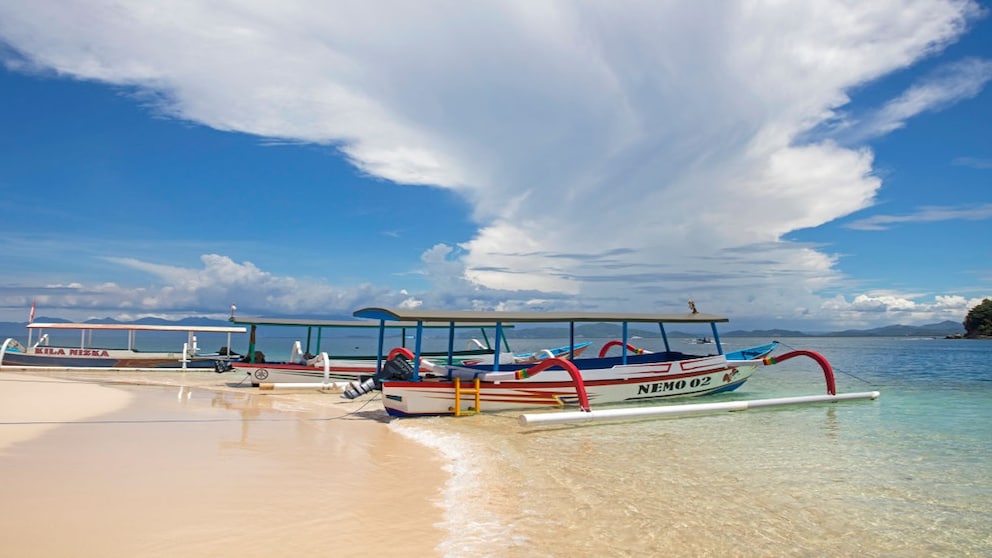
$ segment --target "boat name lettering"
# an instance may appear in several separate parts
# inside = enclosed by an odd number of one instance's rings
[[[687,387],[694,388],[709,386],[711,379],[709,376],[698,378],[693,378],[690,380],[675,380],[655,383],[647,385],[641,385],[638,389],[638,394],[645,394],[662,392],[683,390]]]
[[[107,350],[93,349],[69,349],[67,354],[65,349],[61,348],[45,347],[36,347],[34,354],[58,356],[64,356],[66,355],[78,357],[97,357],[106,358],[110,356]]]

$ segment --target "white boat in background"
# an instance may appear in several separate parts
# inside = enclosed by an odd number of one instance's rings
[[[775,342],[724,355],[715,324],[729,321],[724,317],[699,313],[677,314],[550,312],[498,312],[442,311],[369,307],[354,312],[355,317],[376,320],[383,327],[392,322],[495,323],[498,337],[503,323],[567,323],[569,327],[569,346],[575,346],[575,323],[618,323],[622,325],[622,338],[605,344],[594,358],[547,358],[536,363],[503,363],[498,350],[492,364],[457,364],[451,359],[439,362],[432,360],[429,372],[423,369],[423,355],[405,348],[389,349],[380,343],[379,354],[389,356],[373,378],[345,389],[345,397],[353,398],[374,389],[381,390],[381,399],[386,411],[392,416],[464,415],[478,412],[535,409],[562,409],[574,405],[587,412],[591,403],[608,404],[707,395],[735,390],[745,383],[759,366],[770,365],[798,356],[812,357],[823,369],[828,393],[835,394],[833,371],[824,357],[809,351],[795,351],[773,358],[768,355],[778,346]],[[715,355],[691,355],[671,350],[665,327],[669,323],[710,324],[717,351]],[[659,352],[643,351],[628,343],[629,323],[653,323],[659,326],[665,349]],[[619,347],[620,356],[607,356],[613,347]]]
[[[0,368],[27,367],[126,369],[181,369],[198,368],[218,370],[228,368],[230,362],[241,357],[231,350],[232,335],[245,333],[245,327],[171,325],[127,323],[98,324],[94,323],[43,323],[34,322],[27,324],[28,344],[23,344],[12,338],[6,339],[0,349]],[[137,335],[144,332],[173,333],[186,333],[186,341],[174,351],[143,350],[138,347]],[[226,334],[227,343],[215,353],[201,352],[198,345],[197,334]],[[70,344],[61,340],[57,343],[51,342],[50,336],[71,331],[79,332],[79,342]],[[37,333],[37,340],[32,340]]]

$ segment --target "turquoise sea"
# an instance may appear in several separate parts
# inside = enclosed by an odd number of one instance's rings
[[[781,338],[787,346],[818,351],[832,362],[839,392],[881,391],[880,399],[738,412],[686,418],[536,427],[520,427],[517,414],[394,420],[391,427],[445,454],[452,477],[444,493],[449,534],[444,551],[449,556],[992,556],[992,341],[901,338]],[[822,373],[812,362],[795,359],[762,369],[737,392],[708,397],[706,401],[768,398],[826,393]],[[757,344],[765,339],[724,339],[726,349]]]
[[[779,339],[789,348],[814,350],[826,356],[835,369],[838,392],[881,391],[879,399],[723,413],[697,417],[524,427],[517,421],[520,413],[391,420],[387,427],[442,454],[450,478],[441,496],[447,537],[440,549],[444,556],[546,557],[573,556],[992,556],[992,340],[803,337]],[[823,374],[811,360],[795,359],[761,369],[736,392],[664,404],[771,398],[825,393]],[[289,356],[291,338],[262,338],[259,346],[272,360]],[[373,343],[365,338],[335,339],[332,351],[368,351]],[[515,340],[513,350],[523,352],[561,344],[561,340]],[[763,343],[769,339],[724,338],[725,350]],[[687,352],[708,351],[713,347],[673,338],[673,347]],[[635,339],[634,345],[659,350],[659,339]],[[200,346],[213,351],[222,339],[211,339]],[[296,413],[314,399],[301,397]],[[609,339],[593,340],[593,352]],[[368,420],[385,420],[372,412]]]

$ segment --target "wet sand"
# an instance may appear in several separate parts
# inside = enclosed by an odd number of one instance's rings
[[[211,373],[157,374],[151,382],[147,375],[116,376],[106,373],[59,375],[18,374],[0,373],[0,466],[4,487],[4,505],[0,511],[0,552],[10,556],[293,556],[304,555],[359,556],[436,556],[446,533],[438,526],[442,520],[441,493],[448,476],[438,455],[391,429],[379,403],[346,402],[336,395],[307,392],[261,394],[254,388],[226,387]]]

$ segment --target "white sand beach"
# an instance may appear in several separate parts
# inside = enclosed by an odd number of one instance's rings
[[[1,377],[4,387],[0,391],[0,421],[4,426],[0,431],[0,452],[15,443],[36,437],[64,422],[69,422],[118,410],[126,406],[132,397],[130,393],[93,384],[86,384],[53,378],[4,373]]]
[[[156,381],[174,385],[144,385],[140,377],[110,377],[105,373],[71,381],[50,375],[5,373],[0,374],[0,465],[4,480],[4,505],[0,514],[0,551],[6,556],[188,556],[433,556],[443,537],[439,497],[447,476],[437,455],[390,429],[378,404],[363,409],[334,395],[314,393],[261,395],[254,389],[207,386],[218,382],[212,373],[157,375]]]

